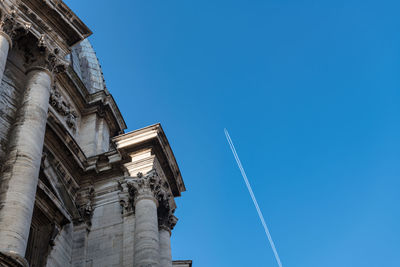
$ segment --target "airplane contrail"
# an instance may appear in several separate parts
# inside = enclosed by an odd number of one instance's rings
[[[228,132],[227,129],[224,129],[225,134],[228,142],[236,161],[246,185],[254,204],[260,219],[263,226],[268,239],[279,267],[283,267],[281,262],[277,251],[268,228],[258,204],[252,189],[248,180],[247,176],[238,156],[236,152],[235,148]]]

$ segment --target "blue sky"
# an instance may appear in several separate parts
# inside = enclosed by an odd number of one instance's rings
[[[90,38],[102,65],[107,85],[119,106],[131,131],[161,121],[177,158],[187,189],[178,203],[177,217],[181,218],[172,234],[173,258],[178,259],[193,259],[193,267],[277,266],[263,229],[225,138],[223,128],[228,128],[272,235],[284,266],[309,267],[400,267],[400,178],[400,34],[399,1],[390,1],[240,0],[169,0],[95,1],[67,0],[69,5],[95,33]]]

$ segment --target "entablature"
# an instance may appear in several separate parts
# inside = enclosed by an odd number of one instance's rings
[[[104,90],[91,94],[89,92],[79,77],[75,72],[71,66],[69,66],[66,72],[59,74],[57,81],[60,85],[74,101],[74,104],[77,108],[80,115],[85,116],[95,113],[100,117],[105,118],[110,130],[110,136],[115,136],[123,132],[127,128],[126,124],[114,99],[108,91]]]
[[[11,0],[2,1],[6,7],[17,10],[18,16],[27,22],[31,23],[30,31],[38,40],[44,33],[62,50],[64,55],[68,54],[70,50],[70,47],[91,35],[92,33],[88,27],[67,7],[63,1],[45,0],[21,0],[16,2]]]
[[[154,169],[162,172],[170,186],[172,192],[175,197],[180,196],[186,189],[177,163],[171,148],[164,132],[160,124],[156,124],[135,131],[117,136],[112,139],[123,158],[124,164],[128,171],[130,176],[134,176],[139,172],[146,173]]]

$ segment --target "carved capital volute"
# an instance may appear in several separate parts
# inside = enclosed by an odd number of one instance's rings
[[[165,184],[160,191],[158,195],[158,200],[160,204],[157,211],[159,229],[163,229],[169,231],[170,235],[172,230],[176,224],[178,219],[174,216],[175,209],[170,206],[172,196],[168,189],[167,184]]]
[[[161,179],[155,170],[152,170],[145,175],[139,172],[135,178],[127,182],[128,187],[129,189],[129,193],[133,196],[135,203],[142,199],[151,199],[156,203],[157,207],[159,203],[158,201],[161,188]]]
[[[120,207],[121,205],[121,214],[124,215],[129,215],[134,213],[135,211],[133,203],[133,197],[129,192],[128,185],[127,185],[124,180],[116,182],[118,183],[118,188],[120,192],[118,192]]]
[[[36,69],[41,69],[47,71],[51,74],[57,74],[62,72],[67,69],[68,63],[60,54],[60,48],[54,47],[50,44],[46,35],[42,34],[37,43],[37,49],[36,53],[32,53],[30,50],[25,51],[25,61],[27,72]]]
[[[81,217],[80,220],[86,222],[87,226],[91,226],[91,221],[93,214],[93,204],[95,192],[93,186],[89,186],[81,192],[81,197],[79,201],[78,207],[78,211],[79,211]]]
[[[17,11],[14,6],[9,7],[4,5],[2,0],[0,2],[0,34],[7,38],[11,48],[13,43],[12,41],[18,39],[19,37],[28,33],[32,26],[32,24],[22,19],[18,16]]]
[[[173,212],[169,212],[163,216],[158,215],[158,221],[159,229],[161,230],[165,230],[169,232],[171,235],[171,232],[175,226],[178,220],[178,218],[177,217],[173,215]]]

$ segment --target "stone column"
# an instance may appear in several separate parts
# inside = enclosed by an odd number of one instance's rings
[[[4,73],[5,67],[7,60],[9,50],[11,47],[12,43],[11,39],[8,34],[7,34],[3,31],[0,30],[0,81],[1,83]]]
[[[140,173],[138,173],[137,178],[132,181],[128,182],[128,184],[130,191],[134,197],[135,215],[134,250],[134,267],[160,267],[159,242],[157,210],[158,204],[157,196],[159,188],[160,179],[155,171],[153,171],[144,176]]]
[[[32,69],[27,75],[27,82],[26,89],[24,93],[21,106],[18,111],[15,123],[11,132],[8,154],[2,169],[0,176],[1,185],[0,190],[0,252],[9,255],[14,255],[18,258],[23,258],[25,254],[30,228],[34,204],[43,147],[47,116],[51,83],[51,74],[48,70],[42,69]]]
[[[15,12],[4,6],[3,8],[0,20],[0,83],[3,77],[9,50],[12,48],[12,39],[16,38],[19,34],[26,34],[31,27],[31,24],[18,17]]]
[[[26,73],[26,86],[10,134],[6,158],[0,172],[0,265],[2,265],[2,258],[6,257],[17,259],[19,263],[12,266],[26,266],[25,254],[30,228],[42,155],[49,102],[50,91],[52,83],[53,73],[65,71],[65,62],[59,54],[59,49],[50,46],[47,41],[46,36],[42,35],[36,44],[28,42],[29,55],[31,64]],[[12,17],[11,21],[18,20]],[[0,25],[4,28],[4,23]]]
[[[170,198],[172,197],[169,193],[165,192],[161,194],[162,196],[160,199],[160,205],[158,211],[159,233],[160,255],[160,262],[162,267],[172,267],[171,243],[170,239],[171,231],[174,227],[176,225],[177,219],[173,214],[174,210],[170,206]]]
[[[170,232],[168,229],[162,228],[159,230],[160,254],[160,262],[162,267],[172,267],[172,262],[171,247],[170,236]]]

